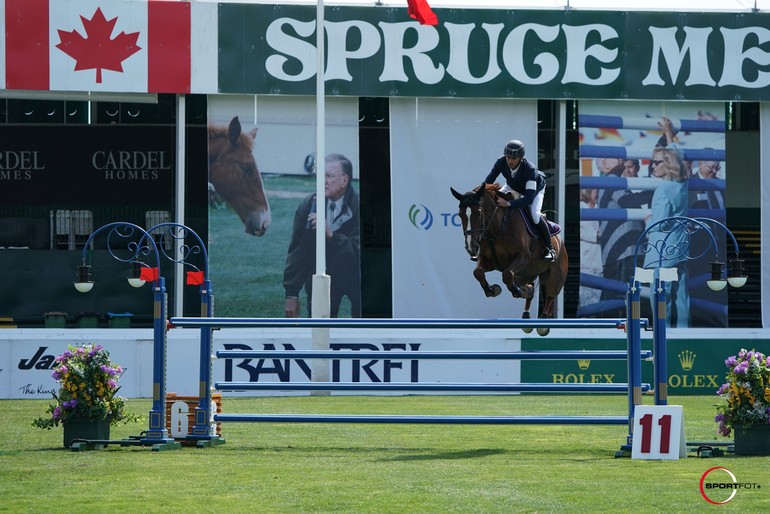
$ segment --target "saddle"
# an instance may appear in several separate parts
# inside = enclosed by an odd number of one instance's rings
[[[530,236],[537,238],[539,236],[526,209],[524,208],[518,208],[514,210],[523,218],[526,229]],[[548,220],[545,214],[540,214],[546,222],[550,235],[553,236],[561,233],[562,227],[558,224],[552,221]]]
[[[526,208],[509,209],[509,213],[512,211],[517,211],[520,216],[522,217],[527,231],[530,236],[537,238],[540,236],[533,225],[528,212],[528,207]],[[541,213],[541,217],[545,220],[549,231],[549,235],[553,236],[561,233],[562,229],[560,225],[549,220],[544,213]],[[506,193],[498,193],[498,195],[508,200],[517,199],[521,197],[521,195],[514,191],[510,191]]]

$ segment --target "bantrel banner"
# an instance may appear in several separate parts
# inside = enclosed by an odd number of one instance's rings
[[[422,26],[407,16],[406,8],[330,8],[325,11],[326,49],[326,91],[327,95],[548,98],[608,98],[714,100],[766,100],[770,76],[767,42],[770,35],[765,14],[754,14],[556,10],[531,10],[437,9],[439,26]],[[316,6],[218,4],[219,93],[278,94],[314,94],[316,77]]]

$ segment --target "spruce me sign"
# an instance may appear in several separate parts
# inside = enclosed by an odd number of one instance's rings
[[[569,10],[565,11],[438,10],[440,23],[437,27],[421,26],[407,17],[403,9],[359,8],[326,9],[327,58],[326,73],[327,94],[363,96],[434,96],[548,98],[605,98],[752,100],[765,99],[770,81],[770,20],[763,14],[607,12]],[[313,94],[315,90],[315,9],[311,6],[219,5],[219,93]]]

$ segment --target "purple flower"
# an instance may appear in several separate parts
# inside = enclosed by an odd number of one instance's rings
[[[73,409],[77,407],[78,401],[77,399],[71,399],[73,400],[66,401],[62,404],[65,409]]]
[[[108,387],[113,389],[117,386],[117,382],[113,379],[108,379],[107,382]]]
[[[52,418],[55,420],[60,420],[61,418],[62,410],[60,406],[56,406],[52,412]]]
[[[744,361],[742,361],[736,365],[734,369],[734,373],[743,375],[747,373],[748,367],[748,362]]]
[[[51,376],[56,380],[58,380],[60,379],[62,375],[58,369],[54,369]]]
[[[717,390],[716,394],[721,396],[722,395],[726,393],[729,389],[730,385],[729,383],[725,383],[720,386],[721,387]]]
[[[736,364],[737,360],[735,356],[730,356],[729,358],[725,360],[725,362],[726,366],[731,368]]]

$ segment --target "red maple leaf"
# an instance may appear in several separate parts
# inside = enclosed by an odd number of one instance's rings
[[[122,61],[142,49],[136,45],[140,32],[129,33],[121,32],[114,39],[110,39],[116,23],[117,17],[107,21],[100,8],[97,8],[90,21],[81,15],[82,24],[88,37],[84,37],[75,30],[70,32],[58,29],[60,43],[55,47],[76,60],[75,71],[90,69],[96,69],[96,83],[102,83],[102,69],[122,72]]]

